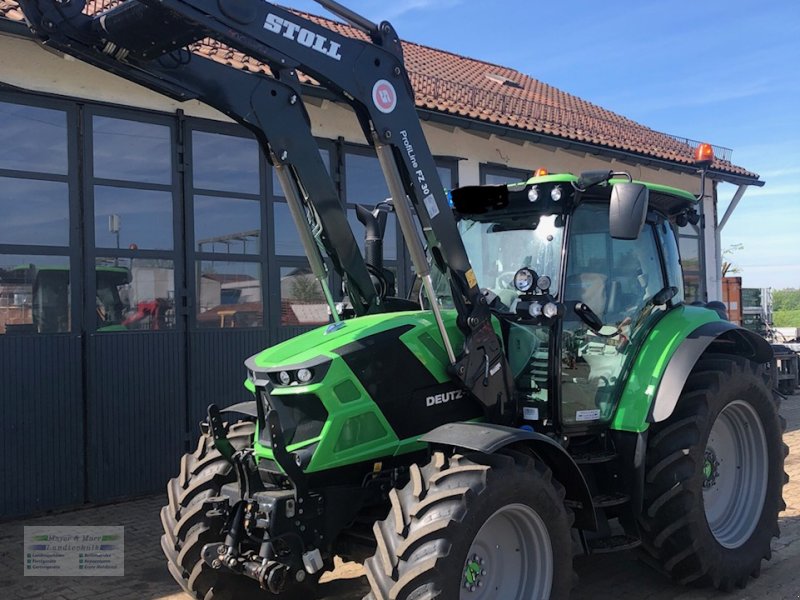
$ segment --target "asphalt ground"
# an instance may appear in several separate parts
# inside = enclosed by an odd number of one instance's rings
[[[23,599],[62,600],[190,600],[189,596],[182,593],[167,571],[159,543],[161,532],[159,512],[166,499],[163,495],[108,506],[96,507],[10,522],[0,523],[0,600]],[[752,580],[746,589],[727,594],[706,589],[693,589],[675,585],[640,561],[635,551],[575,558],[577,581],[571,600],[616,600],[625,599],[648,600],[749,600],[759,598],[774,600],[800,600],[800,394],[786,400],[781,410],[788,423],[784,440],[791,447],[785,468],[791,479],[783,491],[787,507],[780,517],[781,537],[773,541],[773,559],[763,564],[760,579]],[[23,529],[24,525],[121,525],[125,527],[125,575],[121,577],[24,577]],[[325,600],[360,600],[368,588],[361,564],[338,564],[336,570],[323,576],[319,597]]]

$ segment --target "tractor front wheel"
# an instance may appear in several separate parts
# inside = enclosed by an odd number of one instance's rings
[[[412,464],[410,481],[403,489],[390,491],[391,511],[386,520],[374,524],[377,553],[366,562],[366,572],[372,590],[365,600],[452,599],[515,600],[567,598],[572,582],[572,559],[570,533],[572,514],[564,506],[564,490],[544,464],[524,454],[511,452],[494,455],[447,456],[437,452],[430,463],[422,468]]]
[[[761,366],[736,356],[705,356],[699,361],[688,379],[673,415],[664,422],[653,426],[649,435],[646,465],[645,504],[641,521],[645,552],[675,580],[685,584],[711,585],[726,591],[745,586],[750,576],[758,577],[762,560],[771,558],[771,538],[778,536],[778,513],[785,508],[782,498],[782,488],[786,480],[783,466],[787,448],[781,440],[784,426]]]
[[[180,475],[170,480],[167,487],[169,505],[162,507],[161,520],[164,531],[161,540],[162,549],[166,557],[168,569],[176,581],[190,596],[199,600],[233,600],[237,598],[276,598],[261,590],[257,582],[244,576],[213,569],[205,563],[201,556],[202,547],[207,543],[223,541],[225,521],[222,515],[210,516],[204,508],[204,501],[219,495],[222,486],[237,481],[233,467],[214,446],[213,438],[206,433],[200,437],[196,451],[182,457]],[[250,422],[239,422],[228,426],[228,439],[236,450],[251,445],[254,432],[254,424]]]

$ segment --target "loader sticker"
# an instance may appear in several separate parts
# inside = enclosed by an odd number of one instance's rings
[[[373,102],[380,112],[387,114],[393,112],[397,104],[397,95],[394,87],[388,80],[380,79],[374,85],[372,91],[372,96]]]

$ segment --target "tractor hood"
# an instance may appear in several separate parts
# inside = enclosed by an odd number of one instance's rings
[[[269,375],[272,380],[280,371],[294,370],[326,363],[338,356],[342,348],[378,334],[398,328],[398,338],[411,329],[418,331],[422,329],[431,331],[431,335],[438,337],[438,332],[434,318],[429,310],[370,315],[346,320],[338,325],[334,324],[323,326],[266,349],[245,361],[248,371],[247,387],[253,389],[252,380],[264,379],[264,375]],[[457,340],[462,336],[455,325],[455,311],[443,311],[443,317],[452,339]]]

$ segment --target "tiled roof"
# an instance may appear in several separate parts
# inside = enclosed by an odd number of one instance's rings
[[[692,165],[694,142],[655,131],[633,121],[512,69],[409,42],[403,42],[405,60],[415,92],[417,106],[432,111],[490,123],[519,130],[612,149],[686,165]],[[212,40],[203,40],[192,49],[197,53],[229,66],[250,71],[269,73],[268,67],[252,58]],[[716,171],[753,179],[759,176],[729,162],[730,151],[721,149],[713,166]],[[346,36],[367,39],[363,33],[348,25],[304,13],[306,18]],[[14,0],[0,0],[0,16],[17,21],[22,20],[22,14]],[[117,4],[120,0],[88,0],[86,12],[95,13]],[[305,83],[316,83],[306,76]]]

